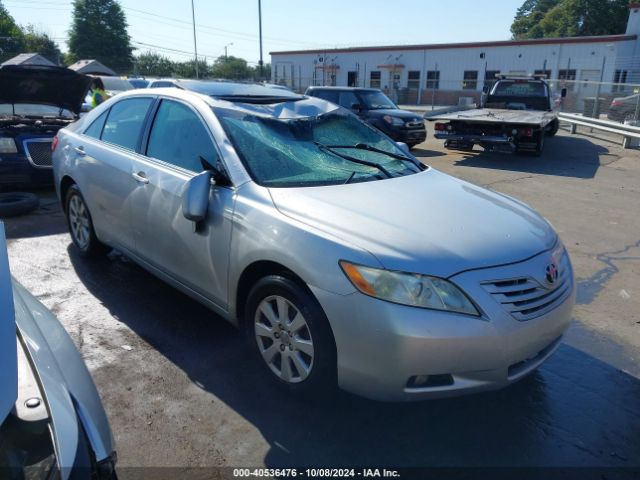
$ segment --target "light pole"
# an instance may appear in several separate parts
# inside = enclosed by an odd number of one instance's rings
[[[260,54],[259,65],[260,79],[264,81],[263,60],[263,56],[262,33],[262,28],[261,5],[261,0],[258,0],[259,25],[259,44]]]
[[[194,0],[191,0],[192,10],[193,32],[194,43],[195,65],[195,71],[196,79],[199,78],[198,63],[197,45],[196,34],[195,13],[194,4]]]
[[[233,45],[233,42],[230,43],[226,45],[225,45],[224,49],[225,53],[225,62],[228,59],[227,50],[228,47]]]

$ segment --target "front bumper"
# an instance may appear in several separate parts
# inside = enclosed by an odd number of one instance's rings
[[[52,168],[45,168],[35,167],[30,163],[25,155],[8,155],[0,154],[0,190],[4,190],[20,188],[41,187],[45,187],[53,185],[53,177]]]
[[[396,141],[403,142],[409,145],[413,145],[421,143],[425,141],[427,136],[425,128],[406,128],[402,127],[404,128],[392,129],[389,135]]]
[[[482,288],[480,279],[488,277],[506,278],[544,263],[547,257],[543,254],[526,262],[512,266],[466,272],[451,279],[466,291],[481,307],[483,314],[481,318],[398,305],[378,300],[359,293],[339,295],[312,288],[330,322],[335,338],[338,355],[338,381],[341,388],[369,398],[387,401],[402,401],[446,397],[502,388],[522,378],[542,364],[559,346],[563,334],[568,327],[575,298],[575,287],[572,272],[568,272],[571,282],[569,293],[551,310],[540,316],[526,321],[518,321]],[[417,386],[412,380],[417,377],[436,379]]]

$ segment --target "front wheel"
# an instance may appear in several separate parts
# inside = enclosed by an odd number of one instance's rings
[[[101,243],[96,236],[89,210],[81,193],[76,185],[72,185],[67,192],[65,206],[67,221],[70,234],[73,242],[83,256],[97,256],[105,253],[109,250],[107,246]]]
[[[272,379],[282,386],[296,392],[320,394],[330,390],[336,385],[336,353],[334,339],[327,319],[321,307],[308,291],[289,278],[278,275],[270,275],[262,279],[252,288],[247,301],[245,322],[252,347],[257,354],[258,360]]]

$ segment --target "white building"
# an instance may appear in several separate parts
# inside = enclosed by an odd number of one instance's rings
[[[620,84],[640,83],[639,35],[640,31],[640,3],[630,5],[630,14],[625,34],[590,37],[551,38],[470,43],[380,46],[271,52],[272,82],[286,85],[302,92],[308,85],[325,85],[375,87],[386,90],[401,103],[426,103],[447,104],[456,103],[459,96],[468,96],[477,100],[486,81],[494,81],[496,73],[526,74],[533,73],[545,73],[549,79],[560,79],[569,89],[575,101],[598,93],[611,94],[628,89]]]

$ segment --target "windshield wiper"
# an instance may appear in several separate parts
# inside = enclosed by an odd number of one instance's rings
[[[318,148],[322,150],[330,153],[341,158],[351,162],[375,168],[385,174],[388,178],[392,178],[393,176],[385,167],[377,163],[359,159],[335,151],[333,146],[328,146],[314,140],[314,144],[319,147]]]
[[[367,144],[359,143],[355,145],[349,145],[345,146],[341,145],[331,145],[326,147],[330,148],[351,149],[365,150],[385,155],[390,157],[396,159],[403,161],[408,161],[418,168],[420,172],[425,169],[424,165],[408,156],[402,155],[397,154],[380,149]]]

